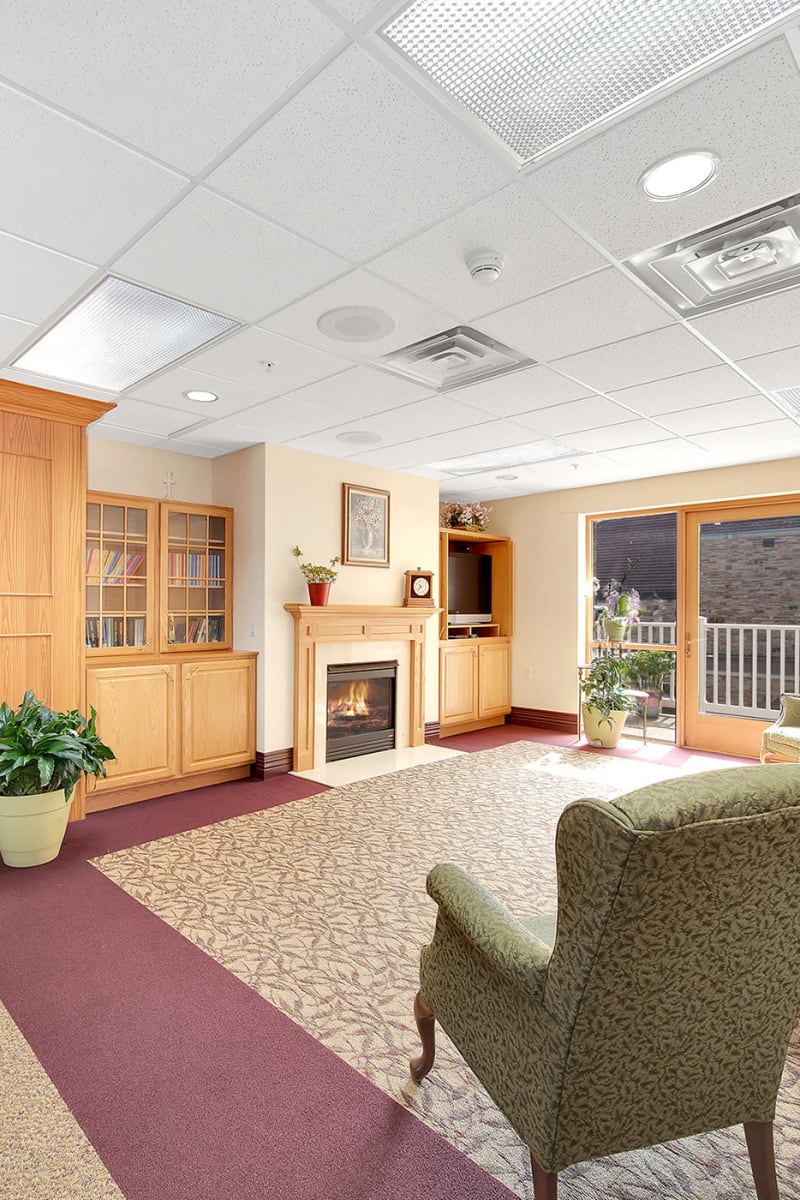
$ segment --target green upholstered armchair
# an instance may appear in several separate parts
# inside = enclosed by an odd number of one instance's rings
[[[434,1024],[437,1019],[531,1152],[535,1200],[556,1200],[557,1173],[572,1163],[744,1123],[758,1200],[778,1200],[771,1125],[790,1035],[800,1008],[800,766],[778,765],[724,770],[658,783],[608,802],[581,800],[564,809],[557,830],[558,918],[514,919],[486,890],[454,864],[440,864],[428,875],[428,891],[439,907],[433,940],[421,953],[420,988],[414,1005],[423,1053],[411,1063],[412,1076],[419,1082],[434,1065]]]
[[[785,692],[781,697],[781,705],[779,717],[773,724],[765,729],[762,735],[761,761],[765,763],[778,762],[800,762],[800,695]]]

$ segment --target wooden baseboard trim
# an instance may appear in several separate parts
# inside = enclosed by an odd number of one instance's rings
[[[251,770],[251,777],[263,780],[290,772],[293,768],[293,747],[267,752],[257,752],[255,761]]]
[[[116,790],[88,791],[86,808],[87,814],[106,810],[158,797],[232,781],[249,777],[252,768],[248,763],[243,765],[152,782],[147,784],[136,785],[120,788]]]
[[[443,738],[503,725],[506,721],[506,715],[501,715],[493,718],[486,718],[456,723],[452,723],[440,728],[439,738]]]
[[[427,722],[426,721],[424,731],[426,739],[431,738],[438,738],[440,735],[440,724],[438,720],[437,721]]]
[[[545,729],[577,736],[578,732],[578,719],[577,714],[512,706],[508,720],[510,724],[540,729]]]

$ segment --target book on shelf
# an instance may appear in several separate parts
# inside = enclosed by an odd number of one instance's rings
[[[89,547],[86,552],[86,579],[88,583],[118,583],[135,576],[144,561],[144,555],[140,553],[131,553],[125,554],[121,551],[104,550],[101,555],[100,547]]]
[[[88,648],[99,648],[99,621],[97,616],[87,616],[85,623],[85,643]]]

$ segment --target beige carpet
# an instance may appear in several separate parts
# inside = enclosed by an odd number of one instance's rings
[[[0,1196],[5,1200],[113,1200],[124,1200],[121,1193],[5,1007],[0,1003],[0,1170]]]
[[[518,743],[361,782],[252,815],[243,816],[94,860],[104,873],[507,1185],[529,1200],[532,1193],[527,1152],[442,1034],[434,1072],[420,1088],[410,1082],[406,1063],[418,1050],[411,1008],[417,985],[418,948],[430,938],[436,910],[423,889],[427,869],[440,860],[456,861],[483,882],[517,915],[556,910],[554,835],[558,815],[568,801],[585,796],[609,798],[670,774],[662,767],[533,743]],[[573,1167],[559,1179],[560,1200],[689,1196],[707,1200],[742,1200],[752,1189],[743,1138],[737,1130]],[[796,1110],[800,1087],[796,1062],[786,1077],[778,1129],[778,1154],[787,1200],[794,1195],[800,1134]]]

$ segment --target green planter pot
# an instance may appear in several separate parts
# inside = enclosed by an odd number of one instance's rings
[[[608,618],[604,618],[603,625],[606,637],[610,641],[624,641],[627,623],[624,619]]]
[[[606,716],[601,713],[591,705],[583,703],[582,707],[584,731],[587,739],[593,745],[600,745],[607,749],[616,747],[621,737],[626,718],[628,714],[626,710],[618,711],[613,711]]]
[[[8,867],[26,867],[44,864],[56,858],[60,850],[66,830],[71,805],[66,803],[64,789],[25,796],[0,796],[0,856]]]

